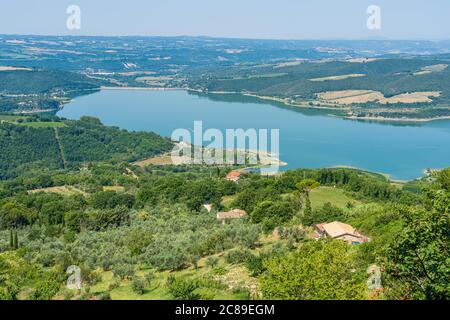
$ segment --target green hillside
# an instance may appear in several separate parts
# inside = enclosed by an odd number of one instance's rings
[[[135,161],[166,152],[172,148],[172,142],[153,133],[136,132],[128,132],[115,127],[105,127],[95,118],[84,117],[81,121],[70,121],[57,118],[45,119],[24,117],[20,123],[4,121],[0,125],[0,144],[2,152],[0,156],[0,179],[10,178],[28,172],[38,172],[42,169],[68,169],[77,167],[81,164],[93,161],[107,161],[111,162],[126,161]],[[3,119],[15,119],[8,116]]]
[[[390,118],[404,117],[415,118],[432,118],[438,116],[450,116],[450,70],[448,60],[417,58],[405,58],[369,60],[365,62],[331,61],[321,61],[304,62],[286,66],[270,65],[249,68],[233,67],[226,69],[212,69],[200,76],[193,77],[190,82],[190,87],[205,92],[234,92],[281,99],[294,105],[314,107],[331,107],[343,110],[330,110],[337,115],[344,115],[348,114],[362,116],[375,115]],[[387,99],[388,103],[373,99],[368,101],[355,99],[340,103],[335,103],[332,99],[326,101],[317,95],[321,93],[345,92],[351,91],[353,90],[375,92],[383,99]],[[422,93],[432,92],[434,96],[424,100],[412,98],[398,101],[394,99],[403,94]],[[346,95],[362,95],[362,93],[350,93]]]
[[[32,110],[56,110],[63,101],[81,95],[91,93],[99,88],[102,83],[101,81],[92,79],[80,74],[65,71],[51,70],[31,69],[29,70],[0,71],[0,112],[23,110],[27,111]]]

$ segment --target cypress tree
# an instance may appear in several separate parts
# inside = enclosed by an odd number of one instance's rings
[[[10,240],[9,238],[10,242],[10,249],[13,249],[14,248],[14,244],[13,233],[12,229],[10,229]]]
[[[306,197],[305,205],[305,209],[303,215],[303,219],[302,219],[304,224],[309,226],[313,224],[313,214],[311,204],[309,197]]]
[[[19,248],[18,237],[17,232],[15,232],[14,237],[14,249],[18,249]]]

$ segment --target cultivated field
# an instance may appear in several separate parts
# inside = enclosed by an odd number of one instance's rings
[[[114,191],[119,193],[124,192],[125,192],[125,188],[122,186],[104,186],[102,187],[103,191]]]
[[[414,75],[424,75],[429,74],[435,72],[440,72],[446,69],[449,66],[446,64],[438,64],[436,65],[426,66],[421,69],[422,70],[414,73],[412,74]]]
[[[366,63],[376,61],[381,59],[375,58],[354,58],[346,60],[347,62],[358,63]]]
[[[429,97],[439,97],[441,93],[436,91],[416,92],[400,94],[389,98],[386,98],[381,92],[369,90],[344,90],[340,91],[331,91],[319,93],[317,95],[318,99],[326,102],[330,102],[342,105],[354,104],[372,102],[377,102],[381,104],[386,104],[388,103],[392,104],[399,103],[429,103],[433,100]]]

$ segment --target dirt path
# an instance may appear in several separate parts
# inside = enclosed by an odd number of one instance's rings
[[[61,143],[60,140],[58,129],[59,128],[54,127],[55,137],[57,141],[61,157],[61,158],[63,162],[63,168],[66,169],[67,169],[67,162],[63,148]]]

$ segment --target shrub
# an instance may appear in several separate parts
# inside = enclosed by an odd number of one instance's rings
[[[288,202],[272,201],[263,201],[257,205],[251,214],[252,221],[255,223],[260,223],[262,226],[265,232],[272,232],[276,227],[280,226],[285,223],[292,219],[295,213],[294,209]]]
[[[228,271],[224,266],[219,266],[217,267],[212,270],[213,274],[221,276],[225,275],[229,272]]]
[[[135,277],[132,282],[132,288],[133,292],[137,293],[137,294],[141,295],[145,293],[145,282],[142,278],[138,277]]]
[[[172,274],[168,275],[168,276],[166,280],[166,285],[169,286],[173,284],[176,280],[175,276]]]
[[[206,262],[206,266],[210,267],[211,269],[215,268],[218,264],[219,262],[219,258],[215,256],[211,256],[207,258]]]
[[[109,284],[108,290],[111,291],[119,287],[120,287],[120,280],[115,279],[112,283]]]
[[[134,267],[133,265],[125,264],[118,264],[114,266],[113,265],[113,270],[114,276],[115,276],[121,279],[129,279],[133,277],[135,273]]]
[[[40,280],[36,286],[36,290],[32,293],[31,298],[33,300],[51,300],[58,292],[60,288],[61,284],[56,278],[56,277],[50,275],[46,275],[46,277],[42,280]]]
[[[264,254],[259,254],[258,256],[252,255],[249,258],[246,263],[247,268],[250,272],[253,277],[255,277],[261,274],[265,271],[265,268],[263,262],[266,257]]]
[[[198,300],[202,297],[198,294],[194,292],[199,287],[197,283],[189,280],[175,279],[168,287],[168,289],[173,298],[177,300]]]
[[[74,296],[74,292],[72,291],[66,290],[64,293],[64,300],[71,300]]]
[[[145,275],[145,281],[148,286],[149,286],[155,277],[155,274],[151,271]]]
[[[97,294],[96,294],[95,298],[98,300],[111,300],[111,296],[109,292],[102,292]]]
[[[186,252],[186,249],[183,243],[173,235],[169,235],[154,239],[154,241],[148,245],[143,255],[142,254],[142,259],[149,265],[161,271],[164,270],[177,270],[183,267],[186,263],[188,259]]]
[[[228,263],[233,264],[237,264],[244,263],[249,259],[252,254],[248,249],[236,249],[229,251],[225,256],[225,261]]]

